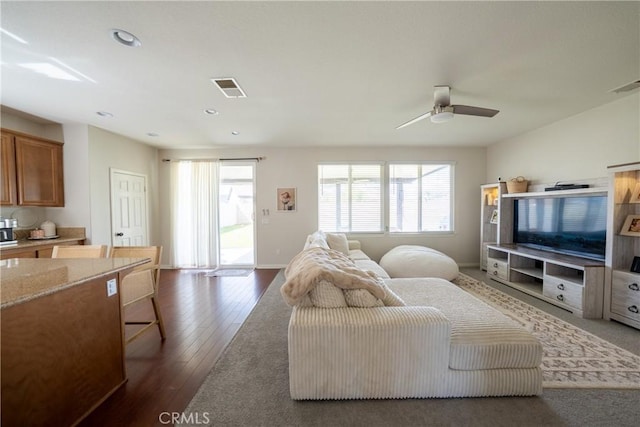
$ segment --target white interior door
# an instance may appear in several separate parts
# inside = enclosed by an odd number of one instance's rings
[[[146,176],[116,169],[111,169],[111,212],[112,246],[148,246],[148,230],[146,182]]]

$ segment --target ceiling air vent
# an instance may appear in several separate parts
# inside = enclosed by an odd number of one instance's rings
[[[216,84],[216,85],[227,98],[246,98],[246,94],[233,78],[212,78],[212,82]]]
[[[618,93],[631,91],[640,87],[640,80],[637,80],[632,82],[615,89],[612,89],[610,92]]]

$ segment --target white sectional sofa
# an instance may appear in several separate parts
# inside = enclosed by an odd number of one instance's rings
[[[542,377],[540,368],[542,348],[537,339],[513,320],[442,278],[390,278],[382,268],[363,253],[357,241],[346,242],[346,237],[314,233],[308,239],[304,250],[293,259],[285,271],[286,281],[281,290],[283,297],[293,307],[288,332],[290,391],[292,399],[364,399],[539,395],[542,391]],[[298,294],[303,282],[308,287]]]

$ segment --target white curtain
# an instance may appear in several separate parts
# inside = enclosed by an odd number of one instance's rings
[[[213,161],[177,161],[171,163],[171,176],[172,262],[173,266],[177,268],[216,268],[218,263],[217,244],[218,235],[217,216],[217,209],[218,197],[217,193],[218,167],[217,163]]]

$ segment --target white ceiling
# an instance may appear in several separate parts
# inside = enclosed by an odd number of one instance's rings
[[[86,123],[160,147],[184,148],[257,145],[268,146],[481,146],[508,138],[626,96],[608,91],[640,78],[640,2],[148,2],[0,2],[1,28],[25,40],[25,45],[2,33],[1,105],[61,123]],[[396,126],[431,109],[434,85],[451,85],[451,102],[501,110],[493,119],[457,115],[450,123],[434,124],[427,119],[397,131]],[[77,82],[49,78],[20,66],[26,63],[54,63],[58,61],[82,74]],[[245,99],[227,99],[209,80],[214,77],[234,77],[249,96]],[[115,43],[108,32],[113,28],[126,29],[141,38],[142,48],[130,48]],[[217,117],[203,114],[205,107],[219,110]],[[113,118],[98,117],[96,111],[109,111]]]

